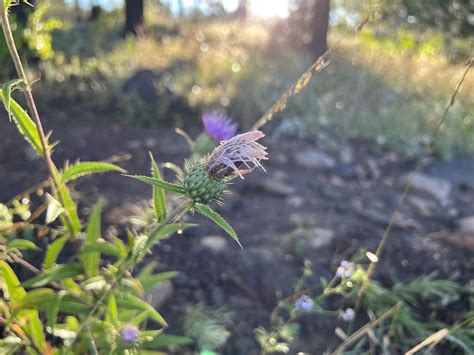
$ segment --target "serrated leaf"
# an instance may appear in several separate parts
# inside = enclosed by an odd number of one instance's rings
[[[50,269],[55,263],[68,238],[68,236],[64,236],[59,238],[49,245],[44,259],[43,266],[44,269]]]
[[[158,223],[162,221],[166,218],[167,212],[166,200],[165,195],[163,188],[153,184],[152,190],[153,188],[153,199],[156,216]],[[151,166],[152,177],[157,179],[162,180],[161,173],[159,168],[152,154],[150,152]]]
[[[44,286],[52,282],[59,281],[69,277],[73,277],[81,274],[82,269],[80,265],[74,264],[65,264],[44,271],[40,274],[30,279],[26,280],[23,284],[24,287],[32,288]]]
[[[206,205],[199,204],[195,204],[194,209],[199,213],[213,221],[216,225],[223,229],[228,235],[238,243],[241,248],[243,248],[240,242],[236,233],[229,223],[221,216],[216,212]]]
[[[39,134],[37,128],[35,124],[28,114],[14,99],[10,97],[9,104],[10,112],[14,122],[20,132],[24,137],[32,146],[37,153],[41,156],[43,155],[43,150]],[[5,100],[3,98],[3,93],[0,93],[0,98],[5,104]]]
[[[16,86],[21,82],[24,80],[20,79],[15,79],[10,81],[3,85],[2,86],[2,95],[5,108],[9,117],[11,122],[11,104],[10,106],[11,100],[11,94],[15,87]]]
[[[160,187],[166,190],[180,194],[185,195],[185,191],[184,188],[179,185],[172,183],[166,182],[160,179],[145,176],[133,175],[124,175],[132,178],[146,183],[149,184]]]
[[[48,205],[46,213],[46,224],[49,224],[53,222],[65,211],[61,203],[48,193],[46,195]]]
[[[117,297],[117,302],[118,306],[127,309],[134,309],[142,311],[148,311],[150,318],[158,323],[163,326],[167,326],[167,323],[160,313],[149,304],[145,301],[131,294],[123,294],[119,296],[121,297]]]
[[[100,200],[96,205],[89,219],[89,223],[87,227],[86,236],[84,247],[96,244],[101,234],[101,223],[102,203]],[[82,261],[85,273],[89,277],[97,276],[99,273],[99,267],[100,251],[89,251],[89,252],[81,254]]]
[[[99,173],[112,172],[116,172],[125,173],[126,171],[120,167],[111,163],[101,162],[79,162],[65,169],[62,175],[62,179],[64,183],[88,175]]]
[[[36,244],[31,241],[23,239],[14,239],[7,244],[7,250],[15,249],[24,250],[39,250],[41,249],[36,246]]]

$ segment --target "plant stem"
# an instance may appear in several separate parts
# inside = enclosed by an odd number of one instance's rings
[[[116,279],[114,281],[108,290],[103,293],[96,302],[91,310],[83,321],[77,332],[75,336],[69,344],[68,349],[72,349],[72,347],[78,338],[80,334],[84,329],[87,325],[91,317],[95,316],[94,315],[102,304],[112,293],[119,284],[129,269],[133,269],[135,265],[130,264],[130,258],[127,258],[120,264]],[[186,212],[192,206],[192,202],[190,200],[186,199],[171,212],[156,228],[154,232],[158,231],[165,226],[178,218]],[[148,242],[145,247],[150,249],[151,245]],[[62,352],[62,353],[66,353],[67,349]]]
[[[57,168],[52,160],[47,140],[37,108],[28,79],[23,67],[18,51],[16,47],[8,18],[8,8],[4,7],[3,1],[0,2],[0,13],[2,27],[7,45],[18,75],[21,80],[26,84],[23,90],[26,100],[37,129],[43,151],[43,156],[51,177],[55,193],[58,197],[62,205],[65,206],[64,200],[61,195],[60,190],[61,185],[60,178]],[[66,219],[67,227],[72,235],[75,233],[68,213],[66,213]]]

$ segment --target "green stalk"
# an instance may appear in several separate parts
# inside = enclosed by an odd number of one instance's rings
[[[75,336],[66,349],[62,351],[62,354],[66,354],[67,350],[71,349],[79,337],[79,336],[86,327],[89,321],[95,314],[104,301],[108,298],[123,279],[127,271],[133,269],[140,260],[136,263],[131,263],[131,258],[127,257],[120,265],[116,278],[108,290],[103,293],[96,302],[94,306],[82,322]],[[165,226],[179,218],[191,208],[193,204],[191,200],[186,199],[171,212],[167,216],[156,228],[152,233],[158,231]],[[150,243],[146,243],[146,249],[151,247]]]
[[[26,100],[36,126],[40,139],[41,145],[43,149],[43,158],[46,164],[53,183],[53,192],[63,206],[65,206],[65,202],[61,195],[60,190],[61,185],[60,176],[58,170],[53,162],[42,124],[37,108],[27,76],[25,72],[16,47],[8,18],[8,7],[4,7],[4,1],[0,0],[0,15],[2,28],[9,51],[19,77],[26,84],[23,90]],[[66,225],[72,237],[74,233],[73,225],[68,213],[66,213]]]

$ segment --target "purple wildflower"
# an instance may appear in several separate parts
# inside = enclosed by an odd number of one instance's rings
[[[355,313],[353,309],[351,308],[347,308],[347,309],[339,314],[339,318],[346,322],[350,322],[351,321],[354,319]]]
[[[209,137],[213,139],[217,143],[232,138],[236,134],[237,130],[237,124],[232,123],[232,120],[223,113],[223,112],[215,110],[216,111],[208,111],[203,114],[202,119],[204,125],[205,131]]]
[[[120,335],[123,342],[130,343],[132,343],[138,340],[139,332],[138,328],[136,326],[130,325],[124,325],[120,331]]]
[[[295,308],[297,311],[304,312],[311,312],[313,309],[314,304],[313,300],[309,297],[305,295],[301,295],[295,302]]]
[[[266,160],[268,154],[265,147],[255,141],[265,136],[261,131],[251,131],[246,133],[240,134],[226,141],[221,142],[214,150],[206,162],[205,169],[211,179],[220,180],[225,178],[237,175],[243,179],[243,175],[251,172],[258,167],[264,168],[260,163],[261,160]]]
[[[336,273],[337,276],[342,277],[350,278],[352,275],[354,271],[354,264],[351,262],[346,260],[342,260],[344,261],[341,261],[340,266],[337,268]]]

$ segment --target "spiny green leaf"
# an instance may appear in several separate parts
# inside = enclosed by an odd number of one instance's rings
[[[12,92],[19,83],[23,82],[23,80],[21,79],[15,79],[8,82],[2,86],[2,92],[4,105],[10,119],[11,121],[11,104],[10,106],[11,98],[11,94]]]
[[[102,203],[100,200],[96,205],[90,217],[89,222],[86,233],[86,237],[84,247],[96,244],[97,240],[100,238],[101,232],[101,223]],[[82,261],[85,272],[88,277],[98,276],[99,272],[99,263],[100,253],[96,251],[94,252],[90,251],[82,254]]]
[[[59,238],[52,243],[48,246],[47,250],[43,264],[43,268],[46,270],[51,268],[55,263],[68,238],[68,236],[64,236]]]
[[[221,216],[216,212],[206,205],[199,204],[195,204],[194,209],[199,213],[210,219],[227,233],[238,243],[241,248],[243,248],[240,242],[236,233],[229,223]]]
[[[23,239],[14,239],[7,244],[7,250],[15,249],[24,250],[28,249],[33,250],[37,250],[41,249],[37,247],[36,244],[31,241]]]
[[[9,102],[9,110],[7,109],[12,115],[13,120],[17,127],[20,132],[24,137],[32,146],[39,155],[43,155],[43,150],[39,134],[37,128],[35,124],[28,114],[14,99],[10,97]],[[3,98],[3,93],[0,93],[0,97],[5,105],[5,101]]]
[[[71,181],[83,176],[97,173],[112,172],[116,172],[125,173],[126,171],[120,167],[116,165],[110,163],[102,162],[79,162],[65,169],[62,174],[62,178],[63,182]]]
[[[131,175],[125,175],[127,176],[146,183],[149,184],[153,185],[158,186],[166,190],[180,194],[185,195],[185,191],[184,188],[179,185],[163,181],[163,180],[155,178],[145,176]]]
[[[153,184],[153,198],[155,211],[158,223],[162,221],[166,218],[167,211],[165,194],[163,188]],[[160,170],[151,152],[150,151],[151,167],[152,176],[157,179],[162,180]]]

